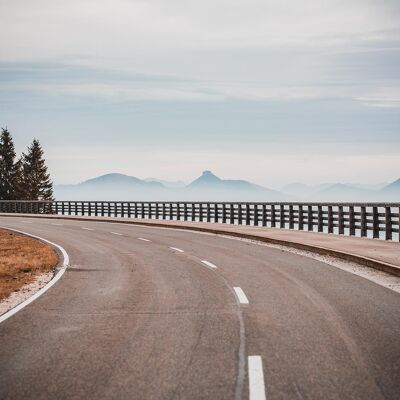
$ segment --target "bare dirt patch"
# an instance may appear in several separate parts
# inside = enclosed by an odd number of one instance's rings
[[[0,229],[0,302],[26,285],[32,283],[41,275],[50,273],[54,269],[58,262],[58,256],[54,249],[49,245],[32,238],[8,230]]]

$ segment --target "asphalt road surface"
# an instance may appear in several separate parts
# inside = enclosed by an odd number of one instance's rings
[[[0,218],[0,224],[37,235],[63,246],[70,256],[70,267],[59,281],[42,296],[10,318],[0,324],[0,399],[286,399],[400,399],[400,295],[360,277],[309,258],[260,245],[213,235],[192,232],[107,223],[15,218]]]

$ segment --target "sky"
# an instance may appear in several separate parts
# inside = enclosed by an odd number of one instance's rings
[[[275,189],[292,182],[315,184],[324,182],[363,183],[390,182],[400,177],[400,2],[396,0],[142,0],[0,0],[0,126],[7,126],[13,135],[18,152],[24,151],[34,136],[38,138],[44,147],[49,168],[55,184],[74,183],[109,172],[118,172],[140,177],[190,181],[207,169],[222,177],[246,179]]]

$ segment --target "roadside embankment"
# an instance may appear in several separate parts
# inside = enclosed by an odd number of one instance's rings
[[[49,245],[24,235],[5,229],[0,229],[0,302],[8,298],[12,293],[16,292],[25,286],[34,282],[44,274],[50,274],[58,262],[58,256],[54,249]]]

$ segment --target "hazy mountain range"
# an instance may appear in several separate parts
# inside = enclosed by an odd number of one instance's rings
[[[210,171],[204,171],[201,176],[188,184],[181,181],[169,181],[152,178],[140,179],[135,177],[117,173],[106,174],[77,184],[55,186],[55,193],[57,200],[137,200],[168,201],[172,200],[189,201],[322,201],[391,201],[400,202],[400,179],[390,184],[363,185],[359,184],[323,184],[311,186],[300,183],[295,183],[284,186],[280,192],[243,180],[220,179]]]

